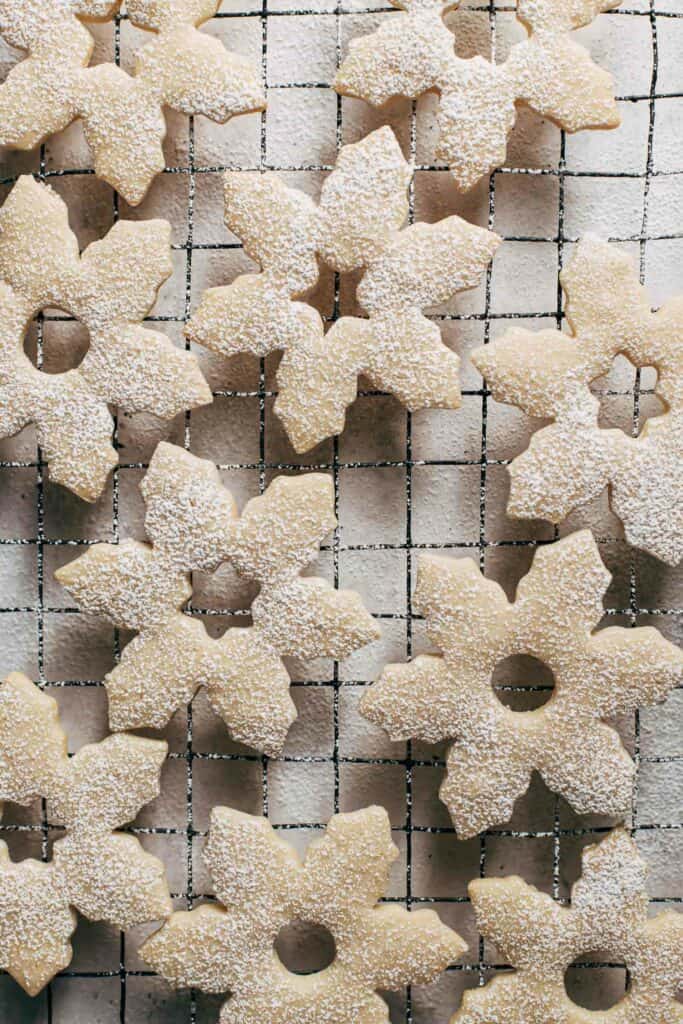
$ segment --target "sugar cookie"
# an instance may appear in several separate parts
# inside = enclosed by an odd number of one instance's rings
[[[165,742],[120,734],[81,748],[75,756],[68,759],[66,738],[60,724],[56,702],[20,673],[11,673],[0,685],[0,800],[29,805],[38,795],[48,799],[53,820],[65,826],[65,836],[54,843],[52,860],[46,863],[33,859],[11,862],[6,844],[0,841],[0,965],[31,995],[35,995],[59,971],[69,964],[72,954],[70,938],[77,924],[72,907],[91,920],[105,920],[122,929],[168,916],[172,908],[163,866],[157,858],[144,851],[135,837],[113,831],[135,817],[140,808],[159,794],[159,773],[168,748]]]
[[[226,224],[243,241],[246,252],[262,266],[262,273],[240,275],[230,286],[208,289],[186,330],[189,339],[225,355],[244,351],[263,356],[277,348],[285,351],[278,373],[279,394],[274,406],[296,451],[303,452],[344,429],[346,408],[356,397],[358,375],[363,372],[377,388],[388,390],[412,410],[432,406],[455,408],[460,404],[459,357],[443,344],[438,326],[424,316],[422,310],[478,283],[501,239],[452,215],[434,224],[420,223],[401,228],[408,211],[407,190],[412,173],[391,130],[385,127],[340,150],[335,169],[324,182],[319,206],[303,193],[285,186],[276,174],[228,173],[225,178]],[[325,333],[321,316],[313,306],[293,300],[304,295],[318,281],[318,257],[337,271],[364,270],[356,295],[370,318],[343,316]]]
[[[527,790],[532,770],[537,770],[550,788],[565,797],[577,812],[624,816],[629,807],[635,768],[615,729],[602,720],[609,716],[661,701],[683,679],[683,653],[652,627],[595,629],[604,614],[602,600],[611,579],[590,531],[584,530],[536,551],[531,569],[518,585],[515,602],[509,603],[499,584],[484,578],[473,560],[425,556],[420,559],[414,608],[426,617],[428,637],[444,654],[420,656],[407,665],[389,665],[363,698],[360,708],[366,717],[385,728],[393,739],[421,738],[432,742],[455,738],[447,756],[447,773],[439,792],[462,839],[509,820],[516,799]],[[548,703],[532,711],[514,712],[497,699],[490,680],[497,663],[513,654],[527,654],[542,660],[555,674],[555,689]]]
[[[206,858],[219,903],[204,904],[189,912],[178,912],[140,948],[141,958],[176,987],[194,987],[210,993],[232,993],[220,1016],[221,1023],[260,1024],[379,1024],[388,1020],[388,1009],[375,990],[428,983],[468,948],[458,934],[442,924],[434,910],[410,912],[394,904],[378,905],[377,900],[386,892],[390,866],[398,855],[385,809],[373,807],[332,817],[323,836],[310,844],[303,863],[291,845],[279,838],[267,820],[223,807],[213,809]],[[291,973],[278,957],[273,945],[280,929],[296,918],[327,927],[336,942],[336,958],[325,970],[304,976]]]
[[[51,478],[91,502],[101,494],[110,471],[118,459],[112,443],[112,419],[106,404],[113,404],[128,412],[146,411],[169,419],[183,410],[212,402],[211,393],[193,355],[177,349],[164,335],[140,326],[155,301],[158,290],[171,273],[170,227],[166,221],[118,221],[105,237],[79,254],[77,239],[69,227],[67,206],[53,190],[27,176],[20,178],[0,210],[0,437],[8,437],[33,422]],[[90,331],[90,347],[80,366],[60,374],[41,373],[31,362],[22,345],[32,316],[45,307],[58,307],[79,319]]]
[[[507,139],[516,119],[516,105],[525,104],[571,133],[586,128],[615,128],[619,123],[612,76],[595,65],[586,50],[572,39],[571,31],[589,23],[600,13],[616,8],[621,0],[517,0],[517,16],[528,32],[528,37],[512,46],[507,60],[499,65],[479,56],[466,60],[455,56],[453,36],[443,21],[444,15],[459,6],[459,0],[390,0],[402,13],[384,16],[377,32],[351,42],[350,50],[335,78],[335,87],[340,94],[362,98],[378,107],[397,95],[415,98],[431,90],[441,95],[437,117],[439,138],[435,159],[446,163],[460,188],[469,190],[481,177],[505,163]]]
[[[264,109],[265,99],[258,70],[249,60],[227,51],[219,40],[196,30],[199,25],[216,15],[222,0],[127,0],[127,16],[136,27],[154,32],[153,39],[137,52],[133,78],[112,62],[89,67],[95,43],[86,23],[110,20],[119,12],[120,0],[0,0],[0,32],[11,45],[27,52],[27,57],[15,66],[0,87],[0,145],[28,151],[78,118],[82,119],[85,136],[93,154],[96,174],[117,189],[132,206],[140,203],[153,179],[166,166],[161,146],[166,133],[164,106],[189,114],[202,114],[222,124],[235,114]]]
[[[451,1018],[451,1024],[588,1024],[600,1020],[623,1024],[682,1024],[683,1008],[676,1000],[676,992],[683,981],[683,916],[671,909],[648,918],[648,896],[645,884],[647,868],[633,839],[619,828],[598,844],[589,846],[582,852],[583,876],[573,885],[571,907],[563,907],[518,877],[477,879],[468,885],[480,932],[495,944],[503,960],[512,964],[516,971],[499,975],[482,988],[465,992],[461,1009]],[[568,997],[564,982],[565,971],[580,955],[599,952],[607,962],[625,963],[630,977],[625,996],[607,1012],[591,1012],[577,1005]]]
[[[534,435],[527,451],[512,461],[509,514],[519,517],[540,517],[557,522],[609,486],[612,509],[622,521],[628,542],[672,564],[678,564],[683,553],[683,294],[670,300],[654,315],[631,260],[619,250],[589,235],[582,240],[568,267],[559,276],[566,295],[566,314],[573,337],[551,330],[533,332],[514,327],[492,344],[473,350],[472,360],[488,382],[496,400],[517,405],[527,413],[555,421]],[[617,429],[601,429],[598,420],[600,405],[589,384],[608,372],[616,355],[626,355],[636,367],[654,366],[658,373],[655,391],[667,411],[648,420],[637,438]]]
[[[289,693],[289,677],[282,656],[343,658],[378,636],[378,629],[355,592],[334,589],[320,577],[301,577],[301,569],[316,556],[321,541],[336,525],[332,479],[322,474],[275,478],[263,495],[248,502],[239,518],[232,495],[224,488],[214,465],[168,443],[159,444],[141,487],[147,509],[145,524],[152,545],[129,540],[118,545],[98,544],[54,574],[86,611],[104,615],[117,626],[139,632],[125,649],[120,662],[106,678],[111,728],[162,727],[179,707],[190,701],[199,687],[205,685],[210,702],[237,739],[271,755],[279,753],[296,712]],[[210,639],[201,621],[180,611],[192,594],[190,571],[212,571],[227,559],[240,574],[259,583],[260,591],[251,608],[253,626],[229,629],[219,640]]]

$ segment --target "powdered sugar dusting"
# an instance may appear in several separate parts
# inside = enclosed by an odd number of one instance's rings
[[[77,923],[71,907],[93,920],[105,920],[123,929],[168,916],[172,907],[162,862],[144,851],[136,838],[112,831],[133,818],[142,806],[159,794],[159,773],[167,751],[167,743],[121,734],[82,748],[71,760],[67,755],[66,739],[59,722],[56,703],[22,674],[12,673],[0,686],[0,799],[27,804],[40,795],[50,800],[57,821],[65,827],[65,836],[54,844],[53,859],[46,864],[32,859],[12,863],[5,843],[0,843],[0,964],[32,996],[71,961],[70,937]]]
[[[358,374],[364,373],[379,389],[390,391],[411,410],[436,406],[456,409],[460,404],[459,359],[442,341],[438,327],[424,316],[422,310],[478,283],[501,239],[454,216],[429,224],[419,223],[400,229],[408,211],[406,193],[411,173],[391,129],[384,128],[341,150],[334,170],[325,181],[318,208],[302,193],[285,187],[276,175],[226,174],[226,223],[243,241],[246,251],[262,264],[261,274],[239,276],[229,287],[209,289],[186,330],[191,340],[223,354],[246,352],[262,355],[277,348],[285,351],[278,373],[279,394],[275,406],[296,451],[307,451],[322,440],[343,430],[347,408],[356,396]],[[322,319],[313,307],[297,300],[318,282],[317,255],[336,271],[364,270],[357,296],[370,318],[342,317],[325,334]]]
[[[137,52],[134,78],[112,63],[88,68],[94,45],[86,21],[111,19],[119,12],[120,0],[0,0],[0,32],[14,45],[29,52],[27,58],[14,67],[0,88],[0,145],[29,150],[79,117],[83,120],[85,136],[94,154],[96,173],[119,191],[132,206],[142,201],[155,175],[164,169],[162,145],[166,132],[164,105],[188,114],[202,114],[222,124],[234,115],[263,109],[266,103],[258,71],[246,58],[228,52],[219,41],[198,31],[196,27],[216,13],[222,0],[196,0],[190,4],[171,0],[128,0],[127,11],[132,24],[154,33],[154,38]]]
[[[583,853],[583,876],[573,887],[571,908],[564,908],[517,877],[476,880],[468,886],[481,932],[492,941],[516,970],[464,995],[462,1007],[451,1019],[451,1024],[525,1024],[541,1020],[567,1024],[602,1017],[629,1024],[676,1024],[683,1016],[676,995],[683,969],[683,915],[669,910],[648,919],[648,899],[645,887],[646,867],[632,838],[619,828],[599,844],[587,847]],[[607,1014],[595,1014],[581,1009],[566,996],[564,970],[581,954],[601,950],[610,961],[625,962],[630,975],[627,993]]]
[[[221,1010],[221,1023],[239,1020],[280,1024],[373,1024],[387,1019],[387,1007],[374,990],[398,988],[409,983],[425,984],[467,949],[459,935],[443,925],[432,909],[411,913],[395,905],[376,905],[388,886],[389,867],[399,852],[392,842],[388,817],[384,808],[374,807],[332,817],[323,836],[310,844],[303,864],[294,850],[275,833],[266,819],[247,815],[223,806],[213,810],[206,857],[220,905],[205,904],[193,911],[173,914],[167,924],[142,946],[141,957],[176,987],[194,986],[210,992],[232,991],[231,997]],[[336,943],[336,959],[324,971],[306,976],[293,974],[281,963],[273,947],[279,929],[293,919],[314,921],[328,928]]]
[[[591,500],[609,484],[612,509],[622,519],[628,541],[675,566],[683,556],[683,370],[680,339],[683,328],[683,298],[677,296],[652,315],[647,297],[627,256],[593,236],[585,236],[561,279],[567,301],[567,317],[574,337],[550,330],[535,333],[515,327],[494,343],[474,350],[471,359],[489,382],[495,399],[516,405],[533,415],[551,418],[555,421],[535,434],[527,451],[513,461],[510,470],[512,483],[508,512],[517,517],[538,517],[560,522],[571,510]],[[630,437],[618,429],[602,430],[598,423],[599,404],[589,385],[608,371],[618,353],[626,356],[638,367],[654,366],[659,371],[655,391],[667,408],[663,415],[649,419],[638,437]]]
[[[355,592],[333,590],[322,578],[302,578],[299,571],[316,555],[322,539],[336,526],[331,479],[321,474],[275,479],[263,496],[250,500],[239,518],[232,497],[223,487],[214,465],[164,442],[157,449],[142,487],[147,509],[146,526],[153,545],[130,541],[114,546],[101,544],[57,571],[56,576],[87,611],[104,615],[116,625],[140,631],[104,682],[108,690],[110,725],[116,729],[164,725],[176,709],[190,701],[199,686],[205,686],[211,703],[237,739],[271,755],[279,752],[297,712],[289,695],[289,679],[282,656],[343,658],[378,636],[377,628]],[[242,575],[259,582],[261,590],[252,607],[253,626],[228,630],[220,640],[210,639],[202,623],[181,613],[192,592],[189,573],[196,569],[211,571],[228,559]]]
[[[443,652],[443,657],[422,656],[407,665],[389,665],[362,699],[361,710],[372,721],[383,726],[393,738],[456,739],[447,755],[447,774],[440,791],[460,837],[466,838],[509,819],[516,799],[527,790],[532,770],[538,770],[550,788],[564,796],[577,812],[624,816],[629,806],[635,768],[615,730],[602,721],[605,717],[663,700],[683,678],[683,653],[652,628],[609,628],[593,633],[602,616],[602,599],[610,580],[590,531],[582,531],[536,552],[532,568],[519,584],[515,602],[509,603],[500,586],[483,578],[473,561],[426,556],[421,559],[414,607],[426,616],[429,637]],[[513,712],[497,700],[490,679],[498,661],[520,652],[537,658],[549,666],[555,675],[555,690],[548,704],[529,712]]]
[[[0,211],[0,437],[10,436],[33,422],[53,479],[90,502],[99,497],[117,457],[111,442],[112,420],[107,407],[109,402],[128,412],[147,411],[168,419],[181,411],[211,402],[211,393],[193,355],[175,348],[165,336],[140,325],[154,304],[159,288],[171,273],[170,228],[166,221],[118,222],[103,240],[93,243],[80,256],[75,235],[69,230],[67,206],[51,188],[26,177],[20,178]],[[57,375],[46,375],[33,366],[23,349],[24,334],[32,317],[45,306],[57,306],[79,319],[90,330],[90,348],[79,368]]]
[[[337,73],[334,86],[341,94],[359,97],[379,106],[396,96],[417,97],[431,90],[439,92],[437,159],[446,161],[460,188],[470,189],[483,175],[504,164],[507,140],[516,118],[515,104],[524,104],[571,132],[587,128],[613,128],[619,124],[612,77],[594,64],[586,50],[571,39],[571,30],[589,23],[599,12],[617,8],[619,0],[518,0],[517,15],[529,31],[529,37],[513,46],[506,62],[497,66],[478,56],[465,61],[454,54],[453,38],[443,21],[443,13],[459,6],[458,2],[390,0],[402,13],[387,18],[376,32],[352,42],[350,52]]]

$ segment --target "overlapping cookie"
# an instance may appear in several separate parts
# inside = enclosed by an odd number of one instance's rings
[[[336,527],[332,478],[321,474],[275,478],[263,495],[248,502],[240,516],[213,463],[198,458],[171,444],[159,444],[141,487],[147,509],[145,524],[151,545],[128,540],[117,545],[99,544],[56,572],[56,576],[86,612],[105,615],[115,625],[139,633],[124,650],[121,661],[106,678],[110,724],[115,729],[163,726],[177,709],[190,701],[198,688],[204,686],[213,709],[223,718],[235,738],[270,755],[279,754],[296,711],[289,694],[289,675],[281,659],[286,656],[343,658],[378,636],[376,625],[355,592],[334,589],[320,577],[303,577],[300,572],[316,555],[323,538]],[[229,629],[219,640],[210,639],[202,622],[181,612],[193,593],[189,574],[194,570],[212,571],[228,560],[239,574],[258,583],[261,591],[251,606],[252,626]]]
[[[518,105],[526,105],[570,132],[591,128],[615,128],[619,123],[612,76],[595,65],[587,51],[572,38],[572,31],[590,23],[598,14],[619,6],[619,0],[517,0],[517,16],[529,35],[512,47],[505,63],[497,64],[479,56],[466,60],[455,55],[453,36],[444,22],[444,15],[460,6],[460,0],[390,0],[402,13],[384,16],[378,31],[354,41],[335,78],[335,88],[342,94],[362,98],[379,107],[395,96],[417,97],[431,91],[439,93],[437,160],[447,163],[459,187],[469,190],[483,175],[504,164],[508,136],[515,123]]]
[[[82,121],[86,139],[93,153],[96,174],[114,187],[132,205],[139,204],[154,178],[165,166],[162,145],[166,132],[164,106],[189,114],[201,114],[222,123],[234,115],[264,109],[265,99],[257,67],[241,56],[228,52],[219,40],[197,30],[200,25],[215,15],[223,0],[126,0],[127,16],[136,27],[153,32],[153,38],[137,52],[133,77],[111,62],[88,67],[95,45],[87,23],[110,20],[119,12],[120,0],[0,0],[0,32],[10,44],[28,53],[11,71],[0,88],[0,144],[22,150],[31,149],[78,118]]]
[[[164,335],[140,325],[154,303],[159,289],[171,272],[170,225],[162,220],[118,221],[105,237],[79,254],[78,241],[69,227],[67,207],[52,189],[27,176],[19,179],[0,211],[0,437],[8,437],[34,422],[43,459],[48,463],[51,478],[91,502],[102,493],[109,472],[119,459],[112,445],[112,420],[107,404],[117,405],[126,412],[148,411],[166,419],[213,399],[194,356],[176,348]],[[56,307],[78,318],[89,330],[89,349],[80,365],[63,373],[47,374],[35,367],[24,350],[24,339],[31,319],[45,307]]]
[[[508,513],[517,517],[540,517],[559,523],[575,508],[595,498],[608,485],[612,509],[622,519],[627,541],[667,562],[677,565],[683,553],[683,294],[668,301],[654,314],[631,260],[620,250],[588,234],[579,244],[569,266],[559,275],[566,297],[566,314],[572,337],[554,330],[530,331],[515,326],[494,342],[474,350],[471,358],[487,381],[496,400],[517,405],[527,413],[554,421],[535,433],[526,452],[514,459],[510,467],[511,485]],[[663,414],[649,418],[636,438],[618,429],[603,429],[599,423],[600,402],[589,386],[609,371],[617,354],[626,356],[637,368],[654,367],[658,374],[654,392],[664,406]]]
[[[513,965],[515,971],[502,973],[481,988],[464,993],[462,1008],[451,1018],[451,1024],[588,1024],[597,1020],[619,1024],[682,1024],[683,1007],[675,997],[683,981],[683,915],[671,909],[649,917],[649,900],[645,882],[647,867],[628,833],[619,829],[583,851],[583,875],[572,888],[571,906],[565,908],[518,877],[476,879],[468,886],[481,934],[494,943],[504,960]],[[591,1012],[571,1001],[565,989],[565,970],[582,955],[599,951],[606,962],[625,963],[628,973],[628,988],[622,999],[605,1012]]]
[[[361,701],[362,714],[386,729],[393,739],[421,738],[432,742],[455,739],[447,754],[447,773],[439,792],[462,839],[510,819],[515,801],[527,790],[532,771],[537,770],[551,789],[564,796],[578,813],[624,816],[630,807],[635,766],[616,730],[603,719],[661,701],[683,680],[683,653],[652,627],[609,627],[594,632],[603,615],[603,597],[611,580],[590,531],[584,530],[536,551],[531,569],[518,585],[515,602],[509,602],[499,584],[484,578],[473,560],[424,556],[420,559],[414,607],[427,618],[427,635],[444,655],[421,655],[406,665],[389,665]],[[554,693],[546,704],[532,711],[514,712],[497,698],[490,679],[498,663],[513,654],[529,654],[549,666],[555,677]]]
[[[285,350],[277,377],[279,393],[274,407],[296,451],[303,452],[343,429],[346,410],[356,396],[358,375],[362,373],[377,387],[391,392],[411,410],[433,406],[456,408],[460,404],[459,359],[442,341],[438,326],[423,315],[423,310],[479,283],[501,239],[453,215],[434,223],[418,223],[402,228],[408,211],[407,190],[412,173],[391,130],[385,127],[340,150],[334,171],[326,178],[318,206],[303,192],[286,187],[276,174],[228,173],[225,178],[226,224],[243,242],[247,253],[261,265],[261,273],[240,275],[230,286],[209,289],[186,329],[189,339],[224,355],[247,351],[261,357],[274,350]],[[363,270],[356,297],[370,317],[343,316],[325,333],[322,317],[313,306],[299,301],[318,281],[318,257],[337,271]]]
[[[69,964],[72,954],[70,938],[76,927],[74,908],[91,920],[105,920],[122,929],[169,916],[172,906],[162,862],[143,850],[137,838],[113,830],[131,820],[143,805],[159,795],[159,773],[168,748],[165,742],[120,734],[81,748],[73,758],[68,758],[66,738],[59,721],[56,702],[21,674],[11,673],[0,685],[0,800],[29,805],[38,795],[47,799],[52,821],[65,827],[65,836],[54,843],[52,859],[47,862],[31,859],[11,862],[6,844],[0,841],[0,965],[31,995],[35,995],[60,970]]]
[[[220,1022],[284,1024],[379,1024],[388,1020],[388,1008],[375,990],[394,990],[408,984],[426,984],[464,953],[466,946],[458,934],[442,924],[434,910],[410,912],[394,904],[377,905],[387,888],[390,866],[398,855],[385,809],[374,807],[332,817],[323,836],[309,845],[304,862],[290,845],[279,838],[267,820],[223,807],[216,807],[212,813],[206,859],[219,903],[206,903],[189,912],[175,912],[164,927],[145,942],[140,951],[142,958],[175,987],[191,987],[213,993],[232,993],[221,1012]],[[298,975],[288,970],[273,948],[280,929],[294,920],[313,922],[328,929],[336,944],[336,956],[330,965],[316,974]]]

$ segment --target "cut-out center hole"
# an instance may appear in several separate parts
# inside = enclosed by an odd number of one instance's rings
[[[39,349],[38,340],[40,335],[38,326],[35,322],[31,323],[24,339],[24,350],[31,363],[42,372],[49,374],[61,374],[80,366],[88,351],[90,342],[89,333],[85,325],[76,320],[44,320],[42,328],[42,349],[40,362],[38,356]],[[50,311],[50,315],[63,316],[59,311]]]
[[[626,970],[622,967],[607,965],[608,959],[604,953],[589,952],[574,961],[565,971],[565,988],[568,996],[578,1007],[595,1012],[604,1012],[615,1006],[624,998],[626,985]]]
[[[336,955],[336,947],[334,939],[330,931],[322,925],[308,921],[296,919],[281,928],[275,940],[275,950],[283,965],[291,972],[297,974],[312,974],[321,972],[332,964]]]
[[[655,392],[658,376],[656,369],[651,366],[641,367],[638,379],[638,372],[634,364],[624,355],[617,355],[609,373],[593,381],[590,388],[600,402],[598,421],[599,426],[604,429],[620,429],[629,436],[638,435],[649,418],[658,416],[666,411],[666,406]]]
[[[509,656],[498,663],[492,675],[492,684],[496,695],[503,705],[513,711],[521,712],[533,710],[546,704],[552,696],[555,680],[551,669],[540,660],[532,656],[519,654]]]

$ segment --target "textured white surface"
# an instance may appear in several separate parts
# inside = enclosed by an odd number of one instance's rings
[[[16,669],[45,682],[100,681],[114,663],[115,636],[100,619],[57,610],[72,606],[51,573],[84,549],[51,542],[143,538],[140,480],[157,441],[168,438],[220,463],[222,476],[241,506],[283,463],[331,470],[337,454],[340,532],[312,571],[359,591],[382,625],[383,639],[339,665],[336,702],[331,662],[292,666],[294,679],[326,683],[292,688],[300,717],[288,736],[284,758],[267,764],[231,742],[200,696],[192,712],[192,826],[201,833],[216,802],[261,814],[266,779],[270,816],[300,849],[335,809],[352,810],[375,800],[387,806],[401,854],[393,869],[391,896],[406,897],[409,847],[411,897],[435,899],[437,911],[468,940],[467,969],[450,971],[432,986],[411,991],[412,1024],[443,1024],[456,1009],[462,989],[489,977],[500,958],[489,942],[480,950],[465,887],[484,861],[486,875],[517,873],[539,888],[564,897],[579,873],[579,850],[597,836],[570,833],[604,823],[577,817],[536,780],[515,811],[511,828],[467,842],[419,829],[450,826],[436,793],[444,770],[430,763],[415,767],[408,787],[405,765],[363,762],[405,760],[407,750],[358,715],[359,684],[373,680],[385,664],[428,650],[421,620],[410,621],[406,572],[415,584],[415,544],[452,545],[444,553],[477,558],[510,595],[531,561],[530,542],[553,538],[550,525],[507,518],[507,461],[528,443],[531,425],[525,416],[484,396],[466,352],[486,339],[484,286],[439,311],[473,318],[442,321],[443,335],[463,359],[463,405],[459,411],[426,411],[412,416],[408,446],[406,413],[390,397],[364,396],[350,409],[345,434],[299,457],[293,455],[267,397],[260,418],[258,361],[197,353],[214,389],[248,393],[215,398],[214,405],[167,426],[142,416],[118,419],[121,468],[98,503],[91,507],[40,477],[32,431],[0,444],[0,607],[14,610],[0,613],[0,672]],[[589,227],[642,259],[643,278],[657,304],[680,291],[683,250],[683,99],[674,94],[656,100],[649,144],[653,27],[659,50],[658,94],[680,92],[681,37],[682,0],[656,0],[652,17],[649,0],[632,0],[579,33],[599,64],[617,76],[623,124],[616,130],[568,137],[564,148],[554,125],[530,131],[532,115],[521,116],[508,152],[512,166],[550,170],[547,175],[496,173],[491,224],[487,184],[462,197],[442,169],[416,171],[414,188],[415,214],[429,222],[455,212],[506,237],[493,263],[489,300],[491,339],[515,322],[532,329],[557,326],[557,261],[567,261],[574,240]],[[224,38],[229,48],[259,61],[265,37],[270,107],[264,121],[249,115],[220,128],[198,119],[194,131],[194,175],[189,175],[191,141],[186,118],[170,113],[165,160],[185,172],[161,175],[135,212],[120,202],[121,217],[165,217],[173,226],[174,270],[152,315],[175,319],[153,325],[181,344],[183,318],[196,309],[203,288],[225,283],[252,266],[223,225],[221,169],[274,165],[290,183],[317,196],[324,172],[290,169],[331,164],[340,138],[352,142],[381,123],[391,123],[410,157],[410,104],[397,102],[383,116],[357,100],[338,101],[331,89],[339,32],[343,51],[350,36],[370,32],[384,16],[382,0],[347,0],[339,18],[336,0],[269,0],[267,24],[260,0],[224,0],[225,17],[212,20],[205,31]],[[119,972],[144,970],[135,953],[142,937],[81,922],[74,938],[76,978],[62,977],[33,1002],[8,978],[0,976],[0,1019],[31,1024],[208,1024],[217,1017],[218,1000],[172,992],[157,978]],[[611,623],[656,624],[668,638],[683,640],[682,618],[668,613],[683,606],[683,574],[629,548],[603,499],[564,522],[561,535],[589,524],[614,578],[606,599]],[[635,808],[637,826],[674,824],[680,815],[683,780],[680,742],[683,708],[678,692],[665,705],[642,713],[638,727],[641,761]],[[210,891],[202,859],[203,835],[194,836],[187,860],[188,762],[180,757],[166,762],[161,795],[137,820],[142,843],[165,860],[178,908],[187,906],[188,864],[195,897]],[[81,246],[104,234],[114,221],[113,191],[92,176],[73,174],[48,179],[69,204]],[[683,891],[683,830],[639,828],[635,838],[650,863],[649,889],[658,909]],[[74,750],[106,732],[105,692],[96,686],[53,688]],[[214,635],[226,627],[254,594],[227,571],[196,582],[196,601]],[[505,11],[463,10],[462,54],[487,51],[492,23],[502,54],[515,26],[509,5]],[[630,430],[633,417],[633,375],[620,363],[602,400],[604,421]],[[77,124],[45,146],[45,170],[86,168],[89,157]],[[415,144],[419,168],[427,168],[434,146],[434,99],[428,96],[417,104]],[[82,328],[49,320],[44,326],[44,357],[59,364],[60,352]],[[3,833],[13,857],[41,854],[41,830]],[[623,992],[624,972],[574,971],[583,986]],[[40,170],[40,154],[7,155],[2,178]],[[178,756],[187,750],[187,715],[181,712],[163,733]],[[324,316],[334,313],[335,281],[324,273],[315,300]],[[121,63],[127,68],[139,34],[124,19],[120,26]],[[112,26],[97,27],[99,60],[113,59]],[[393,1024],[409,1021],[404,993],[389,996]],[[355,281],[341,277],[340,311],[352,313]],[[627,746],[633,751],[637,725],[631,715],[619,724]],[[429,761],[444,749],[413,743],[412,757]],[[249,754],[246,760],[208,759],[206,753]],[[267,360],[264,387],[273,388],[275,361]],[[562,195],[564,245],[556,241]],[[640,395],[641,416],[651,412],[651,397]],[[2,49],[0,60],[8,68],[17,55]],[[8,807],[5,821],[28,821]],[[533,839],[511,831],[541,832]],[[29,820],[41,822],[39,805]]]

